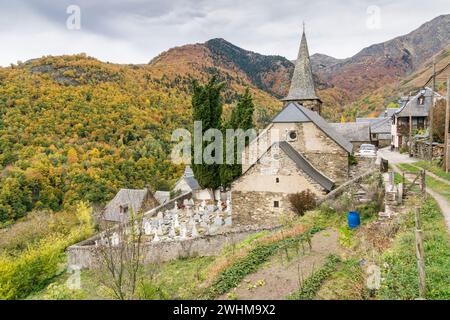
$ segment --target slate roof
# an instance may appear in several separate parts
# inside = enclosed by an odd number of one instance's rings
[[[129,217],[121,217],[120,206],[128,205],[128,213],[132,212],[137,213],[141,210],[145,211],[146,210],[151,209],[152,206],[156,205],[156,200],[148,189],[121,189],[110,202],[105,206],[104,211],[104,215],[106,220],[117,221],[124,221]]]
[[[356,118],[356,123],[375,123],[381,120],[379,119],[381,118]]]
[[[321,185],[325,190],[330,191],[334,188],[334,182],[317,169],[298,152],[286,141],[280,141],[279,144],[280,149],[284,151],[295,163],[298,169],[304,172],[315,181]]]
[[[160,205],[161,205],[169,201],[170,199],[170,192],[168,191],[156,191],[154,194],[154,196]]]
[[[290,101],[309,100],[319,99],[316,94],[314,84],[311,65],[306,37],[305,32],[303,31],[299,50],[297,60],[296,60],[294,72],[291,81],[290,89],[287,97],[282,100],[286,101]]]
[[[390,117],[388,118],[382,118],[380,121],[372,123],[371,126],[371,133],[380,134],[389,134],[390,136],[391,130],[391,123],[392,121]]]
[[[177,183],[181,180],[184,179],[185,181],[193,191],[196,190],[201,189],[201,188],[197,180],[194,175],[192,168],[190,166],[186,166],[185,169],[185,171],[183,175]]]
[[[370,132],[370,122],[350,122],[346,123],[329,123],[334,129],[348,140],[352,142],[367,142],[371,141]]]
[[[312,122],[322,130],[326,134],[343,148],[349,153],[351,153],[353,148],[352,144],[345,138],[340,134],[327,122],[317,113],[306,108],[300,104],[296,102],[288,102],[282,110],[273,118],[272,123],[295,123]]]
[[[399,112],[399,108],[386,108],[384,113],[380,114],[379,117],[380,118],[391,118],[398,110]]]
[[[432,97],[433,93],[432,89],[427,87],[421,90],[407,102],[403,104],[403,106],[394,114],[398,117],[410,117],[408,116],[417,117],[427,117],[429,113],[430,108],[432,104]],[[419,104],[419,98],[423,95],[425,98],[423,105]],[[439,94],[435,93],[436,97],[441,97]]]

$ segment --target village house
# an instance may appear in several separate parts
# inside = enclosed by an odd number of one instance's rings
[[[289,93],[284,107],[261,134],[248,145],[243,154],[243,175],[232,183],[231,194],[233,209],[236,214],[235,221],[242,224],[279,223],[280,215],[291,211],[288,195],[309,189],[320,197],[348,179],[349,169],[349,155],[352,151],[352,144],[335,130],[320,115],[321,100],[316,97],[305,33],[303,32],[299,53]]]
[[[410,134],[414,135],[418,133],[422,130],[424,131],[429,126],[428,119],[430,111],[433,101],[433,90],[427,87],[418,92],[415,96],[404,98],[402,98],[399,102],[401,106],[398,111],[395,112],[392,117],[392,122],[391,131],[393,147],[397,150],[401,149],[403,147],[407,147],[408,138]],[[442,96],[437,93],[434,93],[435,99],[442,99]]]
[[[345,138],[352,143],[354,150],[358,150],[362,144],[373,144],[371,132],[371,122],[346,122],[344,123],[330,123],[331,126],[340,134]]]
[[[143,189],[121,189],[109,203],[105,207],[102,214],[102,218],[104,221],[124,223],[128,221],[132,213],[145,212],[158,206],[159,204],[152,192],[148,187]]]
[[[356,118],[356,123],[370,123],[371,143],[379,148],[382,148],[391,145],[391,121],[393,114],[399,110],[398,108],[388,108],[376,118]]]

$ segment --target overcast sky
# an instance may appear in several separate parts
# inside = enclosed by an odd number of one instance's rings
[[[391,39],[409,32],[437,16],[450,12],[450,0],[404,0],[388,1],[342,0],[338,1],[272,0],[130,0],[0,0],[0,65],[4,66],[21,61],[48,55],[70,54],[84,52],[101,60],[119,63],[146,63],[160,53],[172,47],[190,43],[196,43],[219,37],[227,40],[243,48],[264,54],[275,54],[294,59],[298,50],[302,21],[306,21],[306,30],[311,54],[319,52],[339,58],[351,56],[366,46]],[[77,5],[81,14],[78,20],[77,11]]]

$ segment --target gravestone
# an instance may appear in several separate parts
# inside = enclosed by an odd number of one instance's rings
[[[151,235],[153,230],[151,223],[149,221],[145,221],[144,226],[144,231],[145,235]]]
[[[231,202],[229,199],[226,201],[226,211],[230,216],[232,212]]]
[[[111,245],[114,246],[118,246],[120,242],[120,239],[118,234],[114,232],[111,238]]]
[[[169,237],[173,238],[177,236],[176,235],[175,228],[173,227],[171,227],[169,233]]]
[[[194,223],[192,227],[192,231],[191,234],[193,238],[198,237],[198,233],[195,223]]]
[[[180,228],[180,235],[181,239],[186,239],[187,234],[187,230],[185,225],[182,225]]]
[[[158,235],[161,235],[159,236],[163,235],[163,232],[161,220],[158,220],[158,224],[157,231],[156,231]]]
[[[179,228],[180,226],[178,216],[178,214],[175,214],[173,218],[173,224],[174,228]]]
[[[232,218],[231,216],[227,216],[229,217],[225,218],[225,226],[232,226]]]
[[[219,226],[221,226],[223,222],[222,217],[218,214],[217,214],[214,220],[214,225]]]

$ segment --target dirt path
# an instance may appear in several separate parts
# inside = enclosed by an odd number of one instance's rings
[[[444,217],[445,223],[447,227],[447,230],[450,234],[450,204],[447,200],[446,198],[434,191],[430,188],[426,186],[426,190],[428,194],[429,194],[435,199],[439,206]],[[392,167],[394,171],[401,174],[402,171],[394,164],[392,164]],[[409,178],[405,177],[408,181],[412,181]]]
[[[305,279],[311,275],[311,273],[318,269],[325,263],[326,257],[330,254],[338,254],[339,248],[338,232],[334,230],[328,229],[315,234],[312,239],[312,250],[307,252],[299,258],[293,258],[289,262],[282,253],[275,256],[257,272],[250,275],[244,279],[239,287],[230,291],[234,298],[252,300],[258,299],[263,300],[278,300],[285,299],[287,295],[296,291],[299,287],[299,278]],[[224,295],[219,299],[228,299],[228,295]],[[295,253],[290,253],[291,256]]]

